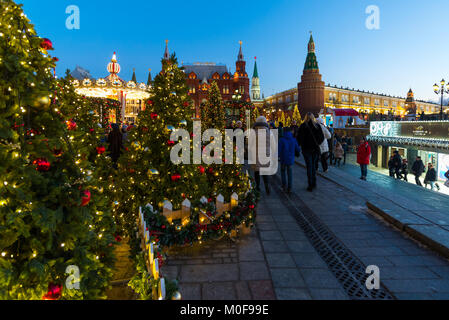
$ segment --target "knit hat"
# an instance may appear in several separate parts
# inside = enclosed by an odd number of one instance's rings
[[[256,120],[257,123],[267,123],[267,119],[263,116],[259,116]]]

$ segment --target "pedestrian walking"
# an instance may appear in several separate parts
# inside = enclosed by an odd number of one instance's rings
[[[332,138],[331,137],[331,134],[328,129],[324,126],[324,122],[323,119],[319,118],[318,117],[317,121],[323,132],[324,137],[324,141],[320,144],[320,153],[321,153],[320,157],[320,161],[317,161],[316,170],[318,170],[318,163],[321,162],[323,172],[327,172],[328,170],[328,165],[327,161],[329,156],[329,148],[328,139]]]
[[[109,133],[107,141],[109,144],[108,150],[115,167],[118,160],[122,151],[123,143],[122,137],[122,133],[120,131],[119,125],[114,123],[113,125],[112,123],[112,131]]]
[[[123,125],[122,128],[122,140],[124,145],[127,142],[128,138],[128,133],[129,127],[127,125]]]
[[[340,167],[342,158],[343,158],[344,152],[343,148],[340,142],[337,142],[334,151],[334,153],[336,161],[336,165],[339,167]]]
[[[357,150],[357,162],[360,166],[361,170],[361,175],[360,179],[367,181],[366,180],[367,176],[368,166],[370,162],[371,153],[371,149],[365,137],[362,137],[362,138]]]
[[[316,165],[318,160],[320,156],[320,147],[321,143],[325,140],[324,137],[323,131],[317,122],[314,115],[311,112],[307,113],[303,124],[300,126],[298,136],[298,142],[301,148],[305,161],[307,170],[308,182],[308,186],[307,191],[312,192],[315,187],[316,189]]]
[[[415,177],[415,181],[418,186],[422,186],[422,184],[420,180],[421,175],[425,172],[425,166],[422,160],[421,159],[418,155],[412,166],[412,168],[411,170]]]
[[[342,146],[344,151],[343,158],[343,165],[347,164],[346,163],[346,160],[347,154],[349,150],[348,139],[346,136],[343,136],[342,141]]]
[[[408,171],[408,163],[407,159],[403,159],[402,161],[401,172],[400,172],[403,177],[404,181],[408,182],[408,177],[407,179]]]
[[[395,168],[394,157],[395,156],[391,155],[389,160],[388,162],[389,176],[394,178],[395,172]]]
[[[396,179],[402,179],[402,177],[400,173],[402,165],[402,159],[398,151],[396,149],[393,153],[394,169]]]
[[[254,162],[251,166],[255,176],[256,185],[256,189],[260,192],[261,176],[260,172],[261,168],[265,168],[269,167],[269,164],[261,164],[259,157],[259,149],[262,145],[265,149],[266,156],[269,157],[271,150],[271,133],[269,124],[264,116],[261,116],[256,119],[256,122],[253,127],[255,134],[256,139],[249,147],[249,151],[251,156],[255,156]],[[266,194],[270,196],[269,175],[261,175],[264,183]],[[265,131],[265,143],[258,143],[259,136],[262,136],[261,131]],[[261,154],[263,151],[260,151]]]
[[[279,141],[278,151],[280,159],[281,169],[281,173],[282,187],[284,192],[291,193],[292,187],[292,166],[295,160],[295,155],[300,153],[300,148],[297,141],[293,136],[291,128],[288,127],[284,128],[284,133],[283,137]],[[287,179],[286,174],[288,177],[288,186],[287,183]]]
[[[428,164],[428,169],[424,180],[425,188],[427,188],[427,185],[430,184],[431,188],[433,191],[436,186],[438,191],[440,189],[437,183],[436,184],[437,178],[437,174],[435,169],[431,163]]]
[[[297,138],[299,127],[296,120],[293,120],[292,123],[291,128],[293,137],[296,139],[297,139]]]

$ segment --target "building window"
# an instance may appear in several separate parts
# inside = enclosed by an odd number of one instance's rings
[[[196,90],[195,91],[195,86],[193,85],[192,84],[189,88],[189,93],[194,94],[195,94]]]
[[[349,100],[349,96],[344,94],[343,96],[342,94],[342,102],[348,102]]]
[[[389,106],[389,102],[386,100],[384,100],[384,107],[388,107]]]
[[[240,94],[244,94],[245,92],[244,87],[242,84],[240,87],[239,93],[240,91]]]
[[[229,94],[229,86],[228,85],[224,85],[223,88],[223,94]]]
[[[370,105],[370,98],[364,98],[364,104],[366,105]]]
[[[392,104],[393,109],[394,108],[397,108],[397,103],[395,100]]]
[[[291,96],[290,95],[286,97],[286,101],[287,103],[291,101]]]
[[[361,103],[360,102],[360,98],[357,96],[353,96],[352,102],[355,104]]]
[[[374,102],[375,105],[378,106],[380,105],[380,100],[379,99],[375,99]]]
[[[333,92],[329,93],[329,101],[336,101],[337,97],[337,94],[335,93],[331,93]]]
[[[297,92],[295,95],[294,93],[294,100],[297,101],[298,97],[298,96]]]

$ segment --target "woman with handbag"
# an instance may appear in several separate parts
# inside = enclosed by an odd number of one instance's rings
[[[315,187],[316,189],[316,171],[317,165],[320,155],[320,146],[324,139],[324,135],[320,125],[317,122],[314,115],[310,112],[306,114],[305,119],[303,123],[300,127],[298,131],[298,142],[302,150],[303,155],[305,160],[307,170],[308,182],[308,186],[307,191],[312,192]]]

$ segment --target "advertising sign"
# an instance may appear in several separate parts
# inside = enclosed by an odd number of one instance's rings
[[[401,122],[385,121],[373,121],[370,125],[370,133],[372,136],[387,137],[413,138],[432,139],[445,140],[449,141],[449,121],[434,121],[430,122],[422,121]]]

